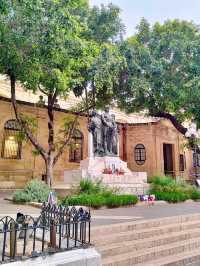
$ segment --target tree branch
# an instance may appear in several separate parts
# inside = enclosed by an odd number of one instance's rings
[[[26,124],[21,117],[18,112],[16,100],[15,91],[15,85],[16,81],[15,77],[11,74],[10,76],[11,86],[11,100],[14,110],[16,118],[21,127],[24,131],[27,137],[35,148],[39,151],[40,155],[45,159],[46,159],[46,153],[44,149],[37,141],[34,137],[31,132],[28,128]]]
[[[181,134],[185,135],[186,131],[187,133],[187,128],[184,127],[177,119],[177,118],[169,113],[165,112],[159,112],[155,115],[154,116],[158,117],[165,118],[171,121],[171,122],[174,126]]]
[[[48,94],[44,91],[46,90],[42,89],[40,85],[38,85],[38,89],[41,90],[39,91],[48,96]]]
[[[53,165],[55,165],[55,164],[64,151],[64,150],[66,146],[69,142],[70,141],[75,129],[78,118],[78,115],[77,115],[74,120],[72,125],[69,131],[68,137],[66,139],[63,143],[59,150],[58,149],[58,153],[55,156],[53,161]]]

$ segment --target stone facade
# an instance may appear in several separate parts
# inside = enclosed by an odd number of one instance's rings
[[[172,144],[172,169],[173,167],[172,174],[176,177],[182,177],[186,180],[191,179],[193,171],[192,151],[188,150],[185,146],[186,141],[183,135],[178,132],[174,127],[170,121],[162,119],[160,121],[153,123],[129,125],[126,130],[126,148],[127,154],[126,154],[128,166],[133,171],[147,172],[149,178],[156,174],[164,174],[165,170],[164,167],[164,163],[163,144]],[[134,159],[134,149],[136,145],[140,143],[144,145],[146,152],[146,160],[143,165],[138,165]],[[180,155],[183,155],[184,161],[184,171],[180,171]]]
[[[185,141],[184,137],[178,132],[168,120],[160,119],[160,120],[152,122],[132,124],[124,123],[118,120],[120,131],[119,144],[120,158],[128,163],[128,167],[135,172],[147,172],[149,178],[155,174],[164,174],[163,144],[172,144],[173,176],[181,176],[185,179],[190,179],[192,168],[192,153],[186,149],[183,145]],[[41,178],[42,174],[44,174],[44,163],[40,156],[35,157],[32,153],[32,148],[31,144],[24,144],[22,148],[22,155],[21,159],[6,159],[0,158],[0,188],[17,187],[23,187],[27,181],[33,178]],[[25,114],[37,118],[38,124],[37,138],[41,142],[43,146],[47,145],[47,112],[46,108],[37,107],[35,104],[28,103],[22,102],[18,102],[19,110]],[[57,163],[54,169],[54,182],[62,182],[64,177],[64,170],[75,169],[79,169],[79,163],[73,162],[69,162],[69,147],[63,154]],[[7,120],[11,119],[15,119],[14,113],[9,99],[1,97],[0,102],[0,148],[2,149],[4,134],[4,125]],[[88,140],[87,117],[82,116],[79,118],[80,130],[83,135],[83,143],[82,158],[85,159],[88,157]],[[135,148],[137,144],[143,144],[145,148],[146,158],[145,163],[138,165],[135,160]],[[72,115],[68,112],[63,110],[55,111],[55,132],[58,132],[60,123],[61,124],[63,119]],[[184,155],[185,161],[184,171],[180,171],[180,154]]]
[[[39,156],[33,156],[32,149],[33,151],[33,147],[30,143],[26,143],[22,145],[21,159],[6,159],[0,158],[0,181],[6,181],[10,182],[10,186],[13,187],[13,181],[16,183],[17,187],[21,187],[28,179],[35,178],[40,178],[44,172],[45,167],[43,159]],[[46,108],[41,108],[33,106],[26,104],[18,104],[20,111],[29,116],[37,118],[38,123],[37,138],[44,147],[47,146],[48,135],[47,126],[47,112]],[[64,176],[64,169],[75,169],[79,168],[79,163],[73,162],[69,162],[69,149],[68,147],[56,164],[54,168],[54,174],[55,178],[54,181],[62,181]],[[6,121],[10,119],[14,119],[14,113],[10,101],[0,100],[0,148],[2,149],[3,142],[4,136],[4,125]],[[82,117],[78,120],[80,125],[79,128],[83,135],[83,148],[82,157],[86,159],[88,152],[88,140],[87,121],[87,117]],[[59,129],[59,125],[63,124],[63,119],[68,117],[71,115],[69,113],[59,112],[55,111],[55,137]],[[5,182],[0,182],[0,188],[4,183],[6,187],[7,185]]]

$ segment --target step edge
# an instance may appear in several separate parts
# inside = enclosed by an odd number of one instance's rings
[[[147,255],[153,253],[162,251],[167,250],[169,250],[173,248],[179,247],[183,246],[182,247],[195,243],[199,242],[200,245],[200,237],[196,239],[194,240],[196,241],[181,241],[177,243],[175,244],[177,245],[170,244],[163,246],[159,248],[155,247],[145,250],[147,251],[137,252],[130,252],[123,254],[124,257],[127,257],[123,259],[133,258],[133,257],[137,258],[139,256]],[[122,254],[118,254],[118,255],[111,256],[107,258],[103,258],[102,262],[107,262],[109,263],[111,259],[114,260],[112,259],[116,260],[120,255],[122,257]],[[168,246],[167,248],[165,247]],[[156,248],[156,252],[155,250]]]

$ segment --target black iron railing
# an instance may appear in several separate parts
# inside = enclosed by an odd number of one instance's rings
[[[8,216],[0,219],[0,263],[41,256],[45,256],[54,253],[73,249],[74,248],[80,248],[90,246],[90,211],[82,208],[68,207],[60,207],[44,204],[42,208],[40,216],[38,218],[34,218],[28,215],[18,214],[16,220]]]

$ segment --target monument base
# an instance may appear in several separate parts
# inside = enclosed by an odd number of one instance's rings
[[[82,178],[88,178],[95,181],[100,180],[102,181],[102,183],[110,187],[119,189],[119,193],[128,194],[135,194],[140,195],[146,193],[149,187],[147,183],[147,172],[133,172],[127,167],[127,163],[123,161],[118,157],[112,157],[106,156],[104,157],[100,157],[88,158],[81,161],[80,166]]]

